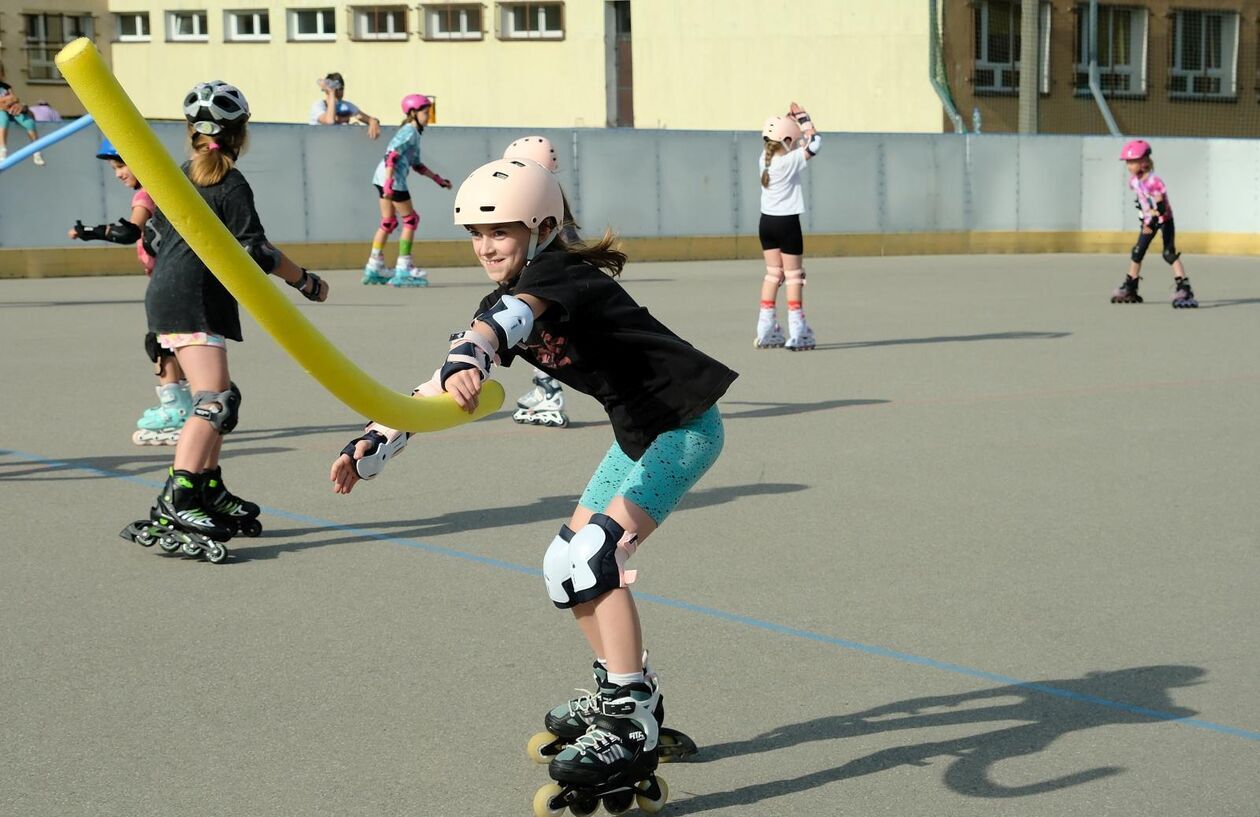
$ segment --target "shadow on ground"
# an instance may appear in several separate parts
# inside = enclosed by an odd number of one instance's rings
[[[1070,336],[1071,332],[1053,332],[1013,331],[1009,332],[954,336],[939,336],[916,338],[907,338],[829,343],[816,345],[816,350],[850,349],[889,346],[1004,340],[1056,339]]]
[[[362,535],[359,531],[381,534],[391,539],[417,539],[551,521],[557,525],[568,520],[579,498],[573,494],[537,498],[532,504],[455,511],[425,518],[391,521],[374,520],[358,524],[266,529],[263,539],[284,539],[283,544],[248,547],[245,539],[234,540],[234,560],[240,562],[273,558],[281,554],[315,548],[372,541],[375,537]],[[694,490],[679,504],[678,512],[731,502],[744,497],[792,493],[807,489],[806,485],[790,483],[759,483]],[[333,537],[308,542],[294,541],[308,535],[334,533]],[[539,543],[521,542],[528,553],[534,553]]]
[[[788,749],[797,746],[886,733],[1013,721],[1022,723],[964,737],[895,745],[824,770],[797,777],[756,783],[727,791],[702,794],[670,803],[670,815],[696,814],[715,809],[759,804],[763,801],[902,766],[929,766],[937,757],[947,763],[942,780],[949,789],[964,796],[989,798],[1012,798],[1043,794],[1120,774],[1125,767],[1113,765],[1084,769],[1062,776],[1011,787],[994,781],[993,770],[999,762],[1042,752],[1061,736],[1097,727],[1154,724],[1195,715],[1196,711],[1175,706],[1170,690],[1199,683],[1206,670],[1196,666],[1169,665],[1091,672],[1082,678],[1048,681],[1034,685],[1015,685],[903,701],[849,714],[829,716],[786,726],[744,741],[704,746],[692,762],[719,762],[726,759]],[[831,751],[843,757],[845,744],[814,747],[812,757]]]

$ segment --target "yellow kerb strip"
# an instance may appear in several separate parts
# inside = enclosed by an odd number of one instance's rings
[[[268,279],[210,209],[169,155],[110,71],[91,40],[81,38],[66,46],[56,57],[57,67],[168,219],[192,249],[246,310],[301,367],[341,402],[359,414],[396,429],[417,432],[437,431],[497,412],[504,400],[503,386],[494,381],[485,381],[476,413],[464,413],[449,395],[413,398],[392,391],[368,376],[330,343]]]

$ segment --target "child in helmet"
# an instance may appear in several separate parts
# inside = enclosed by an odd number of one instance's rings
[[[221,561],[227,554],[221,543],[239,531],[257,535],[259,506],[232,495],[223,484],[219,462],[223,436],[235,429],[242,394],[229,377],[226,340],[242,341],[238,302],[197,256],[159,208],[152,218],[158,252],[145,300],[149,328],[161,346],[174,352],[194,394],[193,416],[188,419],[177,442],[170,476],[147,522],[134,523],[123,534],[142,544],[181,542],[187,555],[205,555],[212,561]],[[248,103],[239,89],[220,80],[196,85],[184,98],[191,159],[182,168],[203,199],[264,272],[278,275],[310,300],[323,302],[328,294],[328,284],[302,268],[269,243],[256,210],[250,185],[235,165],[247,143]]]
[[[411,94],[403,98],[401,105],[405,118],[399,129],[388,145],[386,154],[375,170],[373,181],[378,193],[381,218],[380,224],[374,236],[370,256],[364,270],[363,284],[387,284],[400,287],[423,287],[428,285],[427,272],[414,266],[411,255],[413,238],[419,222],[419,214],[415,211],[407,184],[408,169],[414,169],[445,189],[451,189],[451,182],[422,163],[420,157],[421,135],[430,118],[432,100],[423,94]],[[399,213],[403,227],[399,244],[399,253],[392,278],[385,274],[384,248],[389,236],[399,225]]]
[[[154,365],[159,382],[157,389],[159,404],[146,410],[137,421],[132,440],[136,445],[174,445],[187,417],[192,411],[191,393],[173,352],[160,346],[154,333],[150,332],[145,335],[144,346],[146,353]],[[108,139],[104,137],[95,158],[110,162],[117,180],[133,191],[130,215],[113,224],[85,227],[80,220],[68,232],[69,238],[81,240],[104,240],[119,244],[134,244],[140,262],[147,275],[151,275],[155,261],[152,247],[143,235],[157,206]]]
[[[762,131],[764,151],[758,162],[761,190],[761,210],[759,234],[767,271],[763,281],[755,347],[760,348],[785,347],[793,351],[815,349],[814,333],[807,323],[803,311],[803,289],[806,277],[802,262],[804,244],[799,215],[804,212],[801,175],[820,148],[821,140],[808,114],[793,101],[787,116],[776,116],[768,118]],[[786,343],[776,315],[778,289],[786,278],[789,333]]]
[[[566,427],[569,419],[564,411],[564,397],[561,382],[536,367],[533,371],[533,388],[517,401],[517,409],[513,416],[514,422],[549,427]],[[503,159],[526,159],[536,162],[553,174],[559,171],[558,154],[550,140],[542,136],[528,136],[514,140],[503,153]],[[572,216],[566,196],[564,200],[564,223],[559,237],[569,246],[580,242],[579,229]]]
[[[650,777],[657,761],[659,688],[656,675],[646,669],[639,620],[629,587],[635,572],[624,569],[628,559],[716,460],[725,439],[717,403],[738,375],[676,335],[643,308],[614,280],[627,262],[610,231],[595,245],[568,245],[559,233],[564,221],[563,197],[556,176],[532,161],[502,158],[478,168],[462,184],[455,199],[455,222],[468,230],[476,257],[496,287],[478,305],[470,328],[453,336],[445,364],[417,392],[423,395],[450,393],[461,407],[472,410],[493,361],[509,366],[518,357],[601,402],[609,417],[615,439],[569,518],[542,557],[546,592],[558,608],[571,609],[596,658],[597,693],[553,709],[545,722],[556,735],[571,741],[550,761],[552,779],[581,787]],[[337,493],[349,493],[360,478],[375,476],[406,435],[374,423],[335,460],[330,475]],[[490,479],[515,480],[527,465],[492,466]]]
[[[1172,268],[1174,275],[1174,291],[1172,302],[1173,308],[1195,308],[1198,304],[1175,245],[1175,232],[1173,213],[1166,186],[1161,178],[1155,175],[1151,146],[1145,140],[1134,140],[1127,143],[1122,150],[1121,157],[1131,175],[1128,184],[1135,195],[1141,226],[1137,241],[1131,252],[1131,264],[1126,277],[1112,295],[1111,303],[1140,303],[1144,301],[1138,293],[1141,264],[1157,230],[1161,233],[1164,259]]]

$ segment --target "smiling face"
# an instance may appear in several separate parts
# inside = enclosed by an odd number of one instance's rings
[[[127,165],[120,160],[111,158],[110,162],[114,169],[115,178],[129,188],[134,189],[138,187],[136,178]]]
[[[530,232],[522,222],[473,225],[467,227],[475,254],[490,279],[497,284],[511,280],[524,268],[529,244]]]

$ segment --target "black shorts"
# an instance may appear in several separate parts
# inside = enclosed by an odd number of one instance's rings
[[[795,214],[783,216],[769,215],[763,213],[760,218],[759,229],[759,237],[763,250],[778,250],[787,255],[803,255],[803,239],[799,215]]]
[[[405,190],[394,190],[389,197],[390,200],[396,202],[406,202],[412,200],[409,191]],[[380,198],[386,198],[384,190],[381,185],[374,185]]]

